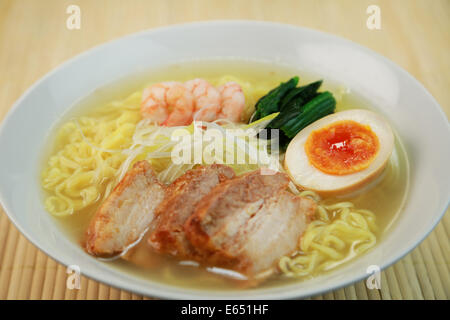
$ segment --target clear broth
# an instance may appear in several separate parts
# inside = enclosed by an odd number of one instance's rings
[[[110,101],[123,99],[131,93],[144,88],[149,83],[173,80],[184,81],[198,77],[208,79],[216,78],[225,74],[238,77],[251,83],[265,82],[273,87],[295,75],[300,75],[300,83],[306,83],[320,79],[320,77],[284,66],[260,62],[228,60],[228,61],[184,62],[156,70],[146,71],[128,78],[120,80],[95,90],[89,95],[78,102],[61,120],[54,129],[59,128],[60,124],[72,118],[82,115],[90,115]],[[144,240],[128,252],[125,259],[103,262],[124,272],[130,273],[143,279],[159,282],[170,285],[201,289],[227,290],[247,287],[247,283],[229,276],[218,274],[218,270],[209,270],[169,257],[153,253]],[[376,213],[378,229],[377,242],[390,230],[402,208],[408,189],[408,164],[406,152],[397,135],[394,151],[389,164],[382,175],[368,187],[354,194],[342,197],[324,199],[328,202],[351,201],[359,208],[368,209]],[[67,217],[55,218],[71,239],[78,243],[83,243],[85,231],[90,220],[96,209],[96,204]],[[375,109],[360,97],[340,86],[325,80],[321,90],[330,90],[338,100],[337,111],[356,108]],[[273,276],[259,286],[270,287],[302,281],[281,276]],[[332,271],[355,257],[352,253],[348,258],[336,264]],[[45,154],[51,154],[57,147],[53,142]]]

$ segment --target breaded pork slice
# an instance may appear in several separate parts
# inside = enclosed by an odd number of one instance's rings
[[[99,256],[104,256],[116,254],[121,252],[138,239],[149,226],[154,218],[154,211],[162,201],[165,195],[165,188],[158,180],[148,161],[138,161],[127,173],[100,207],[95,214],[91,221],[86,234],[86,250],[91,254]]]
[[[200,166],[187,172],[172,183],[167,189],[166,197],[157,209],[155,213],[155,227],[148,240],[150,245],[158,252],[171,254],[183,258],[189,258],[196,252],[184,235],[184,224],[194,211],[195,207],[199,201],[213,189],[218,184],[234,177],[234,171],[228,166],[217,164],[207,166]]]
[[[186,237],[199,252],[203,253],[202,261],[211,265],[220,266],[233,269],[249,276],[253,276],[274,267],[281,256],[291,253],[297,248],[299,239],[306,227],[309,217],[315,211],[315,202],[309,199],[295,196],[285,190],[289,181],[286,175],[282,173],[278,173],[271,175],[263,175],[259,170],[222,183],[214,188],[211,193],[199,202],[194,213],[187,221],[185,225]]]

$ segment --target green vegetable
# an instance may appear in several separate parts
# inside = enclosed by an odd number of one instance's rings
[[[299,100],[298,101],[294,101],[284,108],[282,112],[279,112],[278,116],[271,121],[268,125],[267,127],[270,128],[279,128],[287,122],[293,118],[300,114],[303,106],[303,101]]]
[[[255,106],[256,111],[252,121],[254,121],[276,112],[280,111],[280,102],[287,92],[292,89],[295,88],[299,80],[300,79],[296,76],[284,83],[282,83],[277,87],[261,98],[259,100]]]
[[[275,129],[279,129],[278,136],[280,149],[285,149],[293,137],[301,130],[313,122],[335,111],[336,101],[330,92],[317,92],[322,83],[322,80],[314,82],[304,86],[296,87],[299,78],[295,77],[284,83],[282,83],[259,100],[255,106],[256,111],[251,121],[256,121],[257,125],[262,125],[268,128]],[[271,139],[271,132],[268,130],[266,138]],[[264,118],[264,123],[259,123],[261,122],[260,118]]]
[[[280,105],[280,110],[283,110],[291,104],[293,103],[302,105],[310,99],[315,96],[316,92],[320,87],[322,83],[322,80],[320,80],[307,85],[291,89],[282,99]]]
[[[281,102],[280,113],[267,127],[274,128],[280,128],[288,121],[297,116],[301,112],[303,107],[309,100],[313,98],[317,95],[317,91],[322,83],[322,81],[318,81],[301,87],[291,89],[283,98]]]
[[[333,96],[330,92],[326,91],[326,92],[321,93],[304,105],[301,112],[295,117],[291,119],[284,124],[280,128],[287,137],[292,139],[301,130],[310,124],[319,119],[334,112],[335,110],[336,102]]]

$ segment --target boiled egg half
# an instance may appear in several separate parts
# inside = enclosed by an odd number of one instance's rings
[[[380,174],[386,165],[394,148],[394,135],[388,123],[379,115],[371,111],[360,109],[353,109],[332,114],[313,123],[299,132],[289,144],[285,156],[285,168],[295,184],[304,189],[316,191],[320,194],[334,195],[352,192],[373,180]]]

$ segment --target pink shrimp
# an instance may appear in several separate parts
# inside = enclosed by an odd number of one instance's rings
[[[217,117],[219,119],[227,119],[234,122],[238,122],[241,120],[241,116],[245,106],[245,97],[241,87],[238,83],[234,82],[228,82],[218,88],[221,95],[222,101],[222,107],[220,112]]]
[[[160,125],[172,126],[187,125],[191,123],[194,109],[194,100],[192,94],[188,91],[184,85],[178,82],[162,82],[150,86],[144,90],[141,105],[141,115],[145,118],[153,121]]]
[[[217,114],[220,112],[221,106],[221,96],[218,90],[208,82],[205,80],[197,78],[197,79],[190,80],[185,83],[186,88],[191,92],[194,98],[194,119],[201,121],[213,121],[217,118]]]

